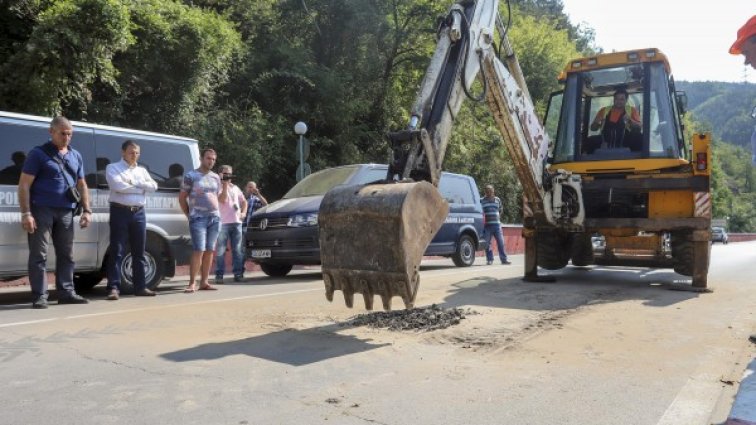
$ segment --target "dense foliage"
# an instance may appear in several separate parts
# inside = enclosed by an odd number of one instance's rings
[[[756,122],[749,114],[756,105],[756,84],[715,82],[677,82],[677,89],[685,91],[688,98],[689,116],[693,121],[689,127],[699,132],[710,132],[714,138],[713,151],[714,160],[712,184],[713,206],[713,217],[727,219],[729,230],[733,232],[756,232],[756,171],[751,164],[750,138]]]
[[[754,121],[750,116],[752,110],[756,105],[756,84],[742,83],[710,82],[689,82],[681,81],[676,84],[676,88],[686,92],[690,114],[701,123],[706,131],[710,131],[715,138],[739,146],[749,147],[751,134],[754,127]]]
[[[294,122],[306,121],[312,148],[309,162],[313,170],[344,163],[385,162],[388,153],[384,133],[404,127],[418,87],[435,46],[436,19],[444,14],[452,1],[421,0],[0,0],[0,110],[45,115],[62,113],[73,119],[190,136],[216,148],[220,163],[230,163],[242,178],[256,180],[270,199],[276,199],[295,183],[296,166]],[[519,58],[537,109],[542,114],[550,92],[557,88],[556,76],[569,59],[601,50],[594,45],[592,29],[571,24],[560,0],[512,0],[511,9],[502,1],[501,16],[511,24],[509,35]],[[505,221],[520,221],[520,187],[486,108],[468,101],[459,115],[444,166],[446,170],[473,175],[481,186],[491,182],[506,204]],[[738,174],[743,169],[721,163],[718,191],[729,191],[747,180]],[[726,213],[737,209],[744,189],[728,198],[720,193],[717,212]],[[703,95],[689,92],[693,105],[704,108]],[[711,128],[734,128],[729,123],[710,122]],[[722,111],[722,104],[715,103],[706,110]],[[752,217],[743,221],[744,228],[753,225]],[[722,157],[730,152],[718,148]]]

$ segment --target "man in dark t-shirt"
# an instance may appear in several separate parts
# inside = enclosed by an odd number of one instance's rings
[[[91,213],[81,154],[70,146],[74,128],[66,118],[60,116],[54,118],[51,122],[49,131],[51,136],[49,143],[33,148],[29,153],[24,164],[19,181],[18,193],[22,226],[28,234],[29,253],[28,266],[30,284],[33,297],[32,308],[45,309],[48,305],[47,298],[46,265],[48,245],[47,235],[51,234],[56,256],[55,280],[59,304],[85,304],[89,301],[75,293],[73,281],[74,268],[73,251],[74,227],[74,212],[79,202],[83,208],[79,223],[82,228],[88,227],[91,219]],[[80,198],[78,202],[72,199],[77,190]]]

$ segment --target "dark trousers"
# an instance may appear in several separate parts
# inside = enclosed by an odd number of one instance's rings
[[[37,226],[36,232],[28,234],[29,255],[28,262],[28,270],[31,290],[35,299],[47,299],[46,265],[48,248],[48,239],[51,235],[56,257],[55,276],[55,281],[59,299],[75,294],[73,282],[74,267],[73,252],[74,229],[73,218],[73,210],[69,208],[61,208],[37,206],[32,205],[31,210]]]
[[[122,263],[127,242],[130,246],[131,260],[131,276],[135,291],[140,291],[146,288],[145,275],[146,262],[144,256],[146,241],[146,217],[144,207],[134,211],[126,208],[110,205],[110,253],[107,273],[108,281],[108,289],[120,289],[122,270]],[[127,269],[124,273],[130,273]]]

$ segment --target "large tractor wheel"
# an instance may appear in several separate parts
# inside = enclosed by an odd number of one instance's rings
[[[711,246],[709,239],[710,237],[708,231],[702,230],[697,231],[681,232],[675,232],[671,234],[671,247],[675,272],[683,275],[692,277],[692,286],[698,288],[706,288]]]
[[[672,254],[674,271],[679,274],[686,276],[693,276],[693,271],[695,258],[694,257],[694,243],[691,239],[689,232],[679,231],[672,233],[670,243]]]
[[[571,237],[552,231],[543,231],[537,233],[537,256],[538,266],[548,270],[557,270],[565,267],[570,259],[571,251]]]
[[[579,233],[574,235],[572,239],[571,259],[573,266],[587,266],[593,264],[594,260],[593,246],[592,244],[591,235],[586,233]]]

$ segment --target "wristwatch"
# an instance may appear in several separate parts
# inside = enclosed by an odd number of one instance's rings
[[[87,210],[83,210],[83,214],[84,213],[92,214],[92,210],[88,209]]]

